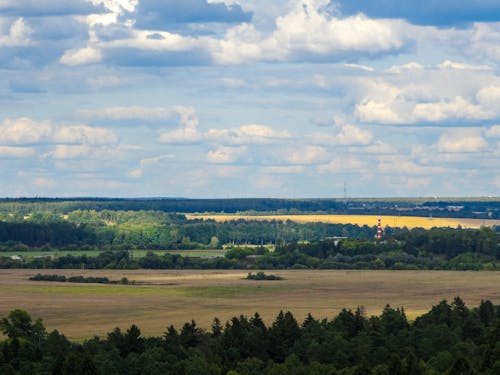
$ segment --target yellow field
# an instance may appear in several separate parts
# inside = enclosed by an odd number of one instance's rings
[[[285,277],[283,281],[259,281],[245,280],[248,270],[26,270],[0,270],[0,319],[16,308],[27,310],[34,318],[42,318],[48,330],[57,329],[72,339],[81,339],[104,334],[117,326],[125,329],[136,323],[144,335],[161,335],[169,324],[174,324],[178,329],[184,322],[194,319],[202,328],[209,328],[213,318],[217,316],[224,322],[234,316],[244,314],[249,316],[258,311],[268,325],[272,322],[280,310],[290,310],[301,322],[309,312],[318,319],[335,317],[343,307],[354,309],[358,306],[363,306],[367,315],[379,314],[387,303],[395,307],[403,306],[409,318],[413,320],[443,299],[450,301],[458,295],[470,306],[477,306],[482,299],[489,299],[496,304],[500,303],[500,272],[480,271],[420,271],[277,270],[265,272]],[[136,281],[137,285],[82,284],[28,281],[29,277],[39,272],[46,274],[100,276],[115,280],[125,277]]]
[[[377,225],[378,216],[372,215],[328,215],[326,214],[310,215],[238,215],[234,214],[230,215],[223,214],[219,215],[198,215],[186,214],[187,219],[212,219],[219,222],[241,219],[250,220],[279,220],[283,221],[290,220],[299,223],[303,223],[320,222],[325,223],[348,224],[366,225],[371,226]],[[434,227],[450,227],[455,228],[459,226],[466,228],[479,228],[482,226],[489,226],[500,225],[500,220],[467,219],[455,218],[435,218],[408,216],[380,216],[382,222],[382,226],[415,228],[419,227],[427,229]]]

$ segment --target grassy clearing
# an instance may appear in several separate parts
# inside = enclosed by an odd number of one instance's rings
[[[58,329],[72,339],[81,339],[105,334],[117,326],[125,329],[136,323],[144,335],[161,335],[169,324],[173,324],[177,327],[192,319],[205,328],[209,328],[213,318],[217,316],[223,321],[240,314],[253,315],[257,310],[268,324],[272,322],[280,310],[291,310],[300,322],[310,311],[316,318],[333,318],[343,307],[352,308],[363,306],[368,315],[379,314],[387,303],[395,307],[404,306],[409,318],[413,319],[443,299],[451,300],[459,294],[468,305],[476,305],[484,298],[500,304],[500,272],[399,271],[293,270],[277,270],[272,273],[287,279],[281,282],[244,280],[249,270],[132,270],[86,270],[83,276],[106,277],[116,280],[126,277],[142,285],[77,285],[65,283],[58,284],[28,281],[29,277],[46,270],[0,270],[0,317],[5,316],[11,309],[19,308],[27,310],[35,318],[42,318],[48,329]],[[68,276],[82,275],[82,270],[50,270],[57,274]]]
[[[56,294],[60,295],[64,294],[73,296],[84,295],[107,296],[146,296],[148,295],[173,297],[214,298],[226,298],[238,295],[249,295],[259,293],[263,293],[280,290],[281,286],[258,285],[260,286],[241,286],[237,287],[231,286],[216,286],[206,287],[200,286],[185,288],[160,288],[153,286],[146,286],[128,285],[124,286],[112,285],[98,285],[94,284],[88,285],[74,285],[68,286],[62,283],[59,285],[24,285],[17,290],[21,294],[46,294],[51,295]],[[6,287],[0,287],[1,292],[7,292]]]
[[[378,216],[372,215],[235,215],[237,214],[229,215],[224,214],[216,215],[191,215],[189,214],[185,216],[189,219],[212,219],[219,222],[241,219],[250,220],[277,220],[284,221],[289,220],[300,223],[322,222],[323,223],[352,224],[373,226],[377,225]],[[408,216],[380,216],[383,226],[416,228],[414,227],[421,227],[427,229],[434,227],[451,227],[455,228],[459,226],[466,228],[479,228],[482,226],[487,226],[500,225],[500,220],[465,219],[455,218],[436,218]]]
[[[143,257],[150,251],[160,255],[167,254],[178,254],[184,257],[201,257],[224,256],[226,250],[207,250],[193,249],[195,250],[133,250],[132,254],[134,258],[138,258]],[[67,255],[80,256],[85,255],[90,257],[94,257],[100,254],[103,250],[59,250],[55,251],[28,251],[24,252],[14,251],[0,252],[0,256],[5,256],[20,255],[26,258],[32,258],[36,256],[40,256],[49,254],[57,256],[63,256]]]

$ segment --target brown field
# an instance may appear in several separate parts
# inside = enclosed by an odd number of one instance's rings
[[[455,228],[459,226],[466,228],[479,228],[482,226],[489,226],[500,225],[500,220],[467,219],[455,218],[436,218],[408,216],[386,216],[364,215],[330,215],[326,214],[310,215],[239,215],[235,214],[231,215],[222,214],[218,215],[200,215],[186,214],[187,219],[212,219],[219,222],[241,219],[250,220],[279,220],[284,221],[289,220],[300,223],[308,223],[315,222],[345,224],[351,224],[375,226],[379,217],[381,218],[382,226],[415,228],[420,227],[427,229],[434,227],[450,227]]]
[[[252,315],[257,310],[269,324],[281,309],[292,311],[298,320],[302,320],[309,311],[317,318],[334,317],[343,307],[354,308],[364,306],[367,315],[378,314],[388,302],[393,306],[404,306],[409,317],[413,319],[444,298],[450,300],[458,294],[471,306],[477,305],[481,299],[488,299],[500,304],[500,272],[400,271],[291,270],[266,272],[286,277],[284,281],[258,281],[242,280],[248,271],[241,270],[213,271],[171,271],[118,271],[114,270],[84,271],[85,276],[107,276],[113,281],[125,276],[139,285],[110,285],[40,282],[28,281],[29,277],[39,272],[46,274],[82,275],[82,270],[0,270],[0,317],[17,308],[25,309],[35,318],[41,317],[48,329],[57,329],[72,339],[80,339],[107,333],[117,326],[126,329],[132,324],[137,324],[145,335],[161,335],[169,324],[173,324],[178,327],[191,318],[207,329],[216,315],[223,321],[240,314]]]

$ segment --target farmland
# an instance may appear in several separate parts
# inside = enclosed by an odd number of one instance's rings
[[[216,315],[223,321],[235,315],[244,314],[251,315],[257,310],[268,324],[272,321],[280,309],[291,310],[300,321],[310,311],[316,318],[331,317],[337,314],[341,308],[363,306],[368,315],[380,313],[386,303],[396,306],[404,306],[409,318],[413,319],[444,298],[451,300],[458,294],[470,305],[477,305],[481,299],[489,299],[496,303],[500,303],[500,272],[392,271],[332,271],[282,270],[272,272],[287,279],[282,281],[256,281],[243,279],[248,273],[244,270],[212,271],[154,271],[138,270],[130,271],[108,270],[83,271],[78,270],[0,270],[0,315],[4,316],[11,310],[17,308],[26,309],[34,318],[41,317],[49,330],[56,328],[72,339],[82,339],[97,334],[102,335],[117,326],[127,329],[131,324],[140,322],[142,332],[146,335],[160,335],[167,325],[173,324],[178,326],[191,319],[195,319],[202,327],[208,328]],[[64,275],[105,276],[112,280],[118,280],[123,277],[136,281],[136,285],[122,285],[72,284],[49,282],[34,282],[27,279],[40,272]]]
[[[95,257],[102,253],[102,250],[61,250],[53,249],[49,251],[33,250],[35,251],[5,251],[0,253],[1,256],[9,256],[20,255],[24,258],[33,258],[39,256],[45,256],[49,255],[54,256],[66,256],[66,255]],[[159,255],[170,254],[178,254],[184,257],[211,257],[224,256],[225,252],[224,250],[210,249],[211,250],[199,249],[195,249],[191,250],[135,250],[131,251],[133,258],[143,258],[149,251]]]
[[[317,222],[333,224],[350,224],[375,226],[379,217],[381,218],[383,226],[415,228],[418,227],[428,229],[435,227],[450,227],[455,228],[459,226],[466,228],[479,228],[482,226],[496,226],[500,225],[500,220],[475,219],[455,218],[440,218],[409,216],[386,216],[364,215],[340,215],[316,214],[310,215],[306,214],[302,215],[247,215],[227,214],[207,215],[189,214],[185,216],[189,219],[202,219],[206,220],[211,219],[217,222],[223,222],[241,219],[262,221],[267,220],[286,221],[288,220],[299,223],[313,223]]]

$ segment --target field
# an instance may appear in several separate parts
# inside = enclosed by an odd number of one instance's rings
[[[132,324],[137,324],[145,335],[161,335],[169,324],[173,324],[178,327],[192,318],[203,327],[208,328],[215,315],[224,321],[235,315],[243,314],[250,315],[258,311],[267,323],[271,323],[280,309],[292,311],[300,321],[310,312],[318,318],[335,316],[341,308],[363,306],[368,315],[379,313],[388,302],[393,306],[404,306],[409,317],[413,319],[444,298],[450,300],[458,294],[470,305],[477,305],[481,299],[490,299],[495,303],[500,303],[500,272],[394,271],[295,270],[265,271],[284,277],[284,281],[259,281],[243,280],[248,271],[240,270],[217,271],[213,270],[200,271],[184,270],[153,271],[139,270],[129,271],[107,270],[92,271],[70,270],[0,270],[0,317],[17,308],[25,309],[35,318],[41,317],[49,330],[58,329],[72,339],[81,339],[95,335],[102,335],[118,326],[125,330]],[[96,276],[105,276],[115,281],[124,277],[136,281],[138,285],[117,285],[81,284],[29,281],[28,278],[39,272],[49,274]]]
[[[322,222],[323,223],[352,224],[373,226],[377,225],[378,216],[372,215],[330,215],[324,214],[306,215],[239,215],[235,214],[231,215],[222,214],[218,215],[198,215],[186,214],[187,219],[212,219],[219,222],[241,219],[250,220],[277,220],[284,221],[289,220],[300,223]],[[500,225],[500,220],[467,219],[457,218],[437,218],[409,216],[380,216],[381,220],[382,226],[415,228],[418,227],[429,229],[433,227],[451,227],[455,228],[459,226],[466,228],[479,228],[482,226],[487,226]]]
[[[32,258],[36,256],[41,256],[49,254],[51,255],[58,256],[70,255],[77,256],[85,255],[94,257],[99,255],[104,250],[54,250],[52,251],[22,251],[24,252],[14,251],[0,252],[0,256],[5,256],[20,255],[26,258]],[[226,250],[214,250],[195,249],[191,250],[151,250],[158,255],[169,254],[178,254],[187,257],[205,257],[224,256]],[[133,250],[131,255],[135,258],[140,258],[145,256],[149,250]]]

